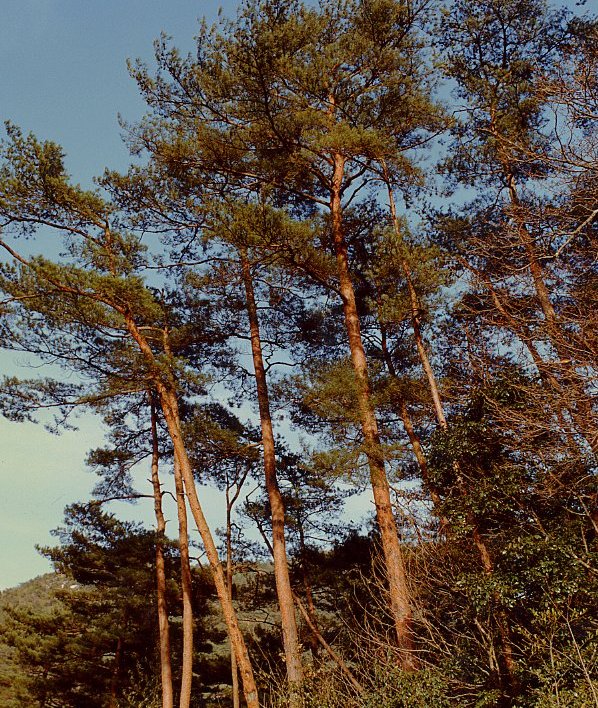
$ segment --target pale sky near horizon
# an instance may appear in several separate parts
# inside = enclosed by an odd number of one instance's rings
[[[105,167],[124,170],[128,163],[128,153],[121,141],[117,113],[130,121],[142,116],[143,104],[125,66],[127,58],[153,59],[152,41],[164,30],[182,50],[191,51],[201,16],[213,22],[221,6],[225,15],[234,15],[237,0],[105,0],[98,2],[75,0],[2,0],[0,31],[0,121],[9,120],[42,139],[50,139],[62,145],[67,155],[66,163],[74,181],[90,187],[93,176],[101,174]],[[87,450],[103,443],[100,422],[89,416],[80,420],[80,431],[53,436],[40,425],[11,423],[0,417],[0,591],[51,569],[49,564],[33,547],[54,542],[48,531],[62,523],[64,505],[87,498],[96,478],[83,467]],[[36,374],[19,365],[24,358],[3,353],[0,359],[0,375],[6,373],[30,377]],[[151,508],[141,502],[136,509],[121,503],[111,509],[126,517],[151,521]],[[214,528],[220,519],[218,492],[204,490],[208,518]],[[149,473],[140,469],[141,487]],[[170,519],[177,518],[174,509],[166,509]]]

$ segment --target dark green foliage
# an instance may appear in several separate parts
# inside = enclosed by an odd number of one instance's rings
[[[58,705],[76,708],[108,705],[113,690],[122,702],[125,696],[131,697],[141,681],[151,683],[158,667],[154,559],[155,535],[134,524],[121,522],[94,503],[86,506],[76,504],[68,508],[64,526],[56,531],[61,546],[42,549],[60,572],[46,607],[36,599],[18,596],[18,603],[8,605],[3,620],[3,642],[12,648],[12,657],[18,668],[24,698],[17,705]],[[197,622],[197,650],[205,657],[224,641],[225,633],[218,623],[208,624],[214,593],[212,583],[204,571],[195,571],[193,578],[193,596]],[[180,650],[179,621],[179,589],[175,580],[179,554],[169,542],[165,548],[168,582],[168,595],[175,667]],[[198,687],[222,682],[226,675],[216,660],[198,661]],[[145,694],[145,699],[154,700],[160,688],[154,685],[154,695]]]

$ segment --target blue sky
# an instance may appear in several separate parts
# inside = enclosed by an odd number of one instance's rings
[[[127,151],[121,143],[117,118],[118,113],[129,119],[140,116],[143,106],[126,68],[126,58],[152,59],[152,43],[162,30],[173,36],[179,47],[190,51],[200,16],[214,22],[221,5],[225,14],[234,14],[237,3],[233,1],[221,2],[214,0],[104,0],[100,3],[89,0],[3,0],[0,34],[0,114],[3,120],[10,119],[25,129],[62,144],[67,151],[69,167],[74,177],[85,183],[105,167],[124,168],[127,163]]]
[[[104,168],[125,169],[129,158],[121,140],[117,114],[131,121],[142,115],[143,105],[125,66],[127,58],[152,59],[152,42],[163,30],[171,35],[179,48],[191,51],[200,16],[214,22],[220,5],[225,14],[234,14],[238,2],[209,0],[101,0],[3,0],[0,30],[0,119],[13,121],[25,131],[61,144],[67,153],[67,166],[75,181],[87,186]],[[65,504],[86,498],[96,479],[83,468],[87,450],[102,443],[102,432],[97,420],[87,416],[80,421],[80,430],[53,437],[40,426],[12,423],[0,418],[0,535],[2,539],[0,589],[9,587],[51,569],[48,563],[35,550],[34,545],[52,543],[49,530],[60,524]],[[23,357],[4,354],[0,357],[2,371],[29,377],[35,374],[23,367]],[[151,508],[133,509],[120,504],[116,510],[123,516],[151,519]],[[220,508],[216,492],[204,490],[208,511]],[[140,486],[146,485],[147,470],[139,470]],[[213,512],[210,519],[214,527],[220,517]],[[177,518],[174,509],[167,509],[169,519]]]

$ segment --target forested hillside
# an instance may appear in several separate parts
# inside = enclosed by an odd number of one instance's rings
[[[29,376],[2,379],[0,411],[12,421],[53,421],[55,431],[71,426],[80,412],[96,415],[108,431],[104,448],[89,451],[87,466],[99,475],[92,500],[68,506],[54,546],[40,549],[67,582],[51,599],[16,606],[10,596],[3,611],[2,650],[16,669],[1,676],[12,705],[73,707],[189,706],[367,708],[598,706],[598,465],[598,266],[598,24],[581,2],[576,13],[539,0],[345,0],[243,0],[235,17],[199,26],[195,52],[185,57],[165,34],[156,40],[154,63],[130,62],[129,71],[148,109],[141,121],[121,124],[132,162],[126,174],[107,169],[89,192],[67,175],[62,147],[8,123],[0,151],[0,337],[4,349],[28,354],[37,367]],[[119,520],[107,505],[118,499],[153,505],[154,529]],[[206,521],[202,485],[220,490],[223,526],[216,531]],[[151,495],[133,484],[139,468],[151,482]],[[164,497],[176,501],[176,519],[165,518]]]

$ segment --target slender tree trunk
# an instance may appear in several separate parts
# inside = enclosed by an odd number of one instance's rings
[[[123,315],[128,330],[146,359],[149,367],[155,371],[154,385],[159,397],[162,410],[182,476],[192,514],[201,537],[212,573],[217,593],[233,649],[235,651],[243,683],[243,687],[247,708],[259,708],[258,692],[248,652],[238,622],[236,614],[228,593],[225,576],[211,531],[205,517],[196,491],[192,468],[189,460],[181,433],[178,403],[175,390],[172,385],[167,385],[162,377],[162,372],[157,366],[153,352],[147,341],[137,327],[132,315],[125,311]]]
[[[319,658],[320,642],[315,633],[314,628],[318,632],[318,626],[316,609],[313,597],[312,589],[308,574],[304,537],[302,527],[300,522],[299,532],[300,530],[301,556],[301,567],[302,583],[306,601],[306,609],[310,619],[310,623],[308,625],[312,630],[310,634],[310,647],[314,662]]]
[[[191,697],[193,670],[193,618],[192,595],[192,580],[190,564],[187,513],[183,481],[177,455],[175,451],[174,462],[174,473],[179,533],[180,567],[183,614],[182,626],[183,630],[183,643],[181,677],[181,686],[179,702],[180,708],[189,708]]]
[[[217,593],[222,609],[232,646],[236,656],[243,683],[243,687],[247,708],[259,708],[258,693],[249,656],[228,591],[225,575],[218,556],[218,552],[198,498],[191,466],[184,444],[180,429],[177,400],[175,394],[165,388],[163,384],[160,392],[164,415],[178,460],[191,511],[199,531],[212,572]]]
[[[252,354],[255,374],[261,426],[265,480],[271,511],[273,558],[276,587],[280,612],[290,698],[291,707],[300,706],[303,677],[296,618],[289,573],[285,537],[285,516],[283,499],[279,488],[276,469],[275,445],[269,403],[266,375],[263,359],[259,324],[251,271],[246,251],[241,248],[240,253],[242,277],[246,295],[246,305],[249,322]]]
[[[425,372],[433,402],[437,421],[442,430],[447,431],[448,425],[440,393],[432,367],[424,344],[420,326],[420,309],[419,298],[413,282],[411,270],[408,262],[401,253],[400,259],[410,298],[412,326],[416,345],[422,367]],[[508,625],[508,619],[502,608],[499,595],[495,592],[494,597],[498,613],[497,622],[501,644],[502,663],[510,685],[514,686],[516,682],[515,675],[516,666],[513,655],[512,642]],[[494,571],[491,555],[486,542],[479,529],[479,522],[471,512],[468,516],[468,522],[472,527],[472,536],[485,574],[492,575]],[[396,236],[401,248],[402,241],[391,184],[388,175],[385,164],[383,163],[384,175],[387,188],[391,216]],[[469,496],[459,463],[454,460],[453,465],[460,493],[465,499]]]
[[[302,583],[306,601],[306,609],[310,619],[310,623],[308,625],[312,631],[310,633],[310,648],[314,662],[314,663],[318,661],[320,652],[320,642],[316,633],[319,632],[318,628],[317,615],[310,583],[304,571],[303,572]]]
[[[543,359],[534,342],[533,336],[526,325],[510,312],[508,306],[502,299],[488,275],[475,268],[464,258],[458,256],[458,261],[474,275],[478,281],[488,292],[497,311],[503,319],[505,325],[521,342],[527,350],[536,368],[544,386],[558,396],[560,401],[555,410],[556,417],[567,438],[569,445],[572,449],[578,449],[579,445],[573,439],[573,433],[582,436],[596,455],[596,441],[591,439],[580,422],[570,400],[568,401],[562,386],[553,372],[554,366]],[[573,425],[567,422],[567,417],[572,421]]]
[[[517,667],[513,652],[511,633],[509,627],[509,620],[501,602],[497,591],[495,591],[492,596],[496,606],[496,624],[498,629],[500,644],[500,655],[502,666],[502,671],[507,678],[508,685],[512,690],[517,684],[516,673]],[[484,573],[488,576],[492,576],[494,572],[494,566],[486,544],[481,535],[476,521],[473,517],[469,520],[473,527],[472,534],[482,562]]]
[[[440,496],[437,489],[430,480],[426,458],[419,437],[415,431],[407,405],[403,397],[399,397],[398,408],[402,423],[411,445],[412,449],[420,470],[422,480],[430,493],[431,498],[435,508],[439,509],[441,502]],[[398,379],[397,372],[390,352],[388,346],[386,327],[382,321],[381,312],[381,303],[379,295],[377,298],[378,308],[378,318],[381,337],[381,348],[383,359],[389,374],[393,379]]]
[[[552,304],[547,286],[544,279],[543,269],[539,259],[534,241],[521,215],[521,208],[514,176],[508,167],[503,164],[509,197],[518,230],[520,240],[525,249],[532,278],[539,302],[550,332],[553,336],[558,326],[556,313]]]
[[[173,708],[173,693],[170,640],[167,603],[166,598],[166,580],[164,554],[164,545],[166,524],[162,508],[162,493],[159,475],[159,452],[157,428],[157,416],[153,394],[150,392],[151,427],[152,443],[151,474],[154,499],[154,508],[157,526],[156,535],[156,582],[160,659],[162,696],[162,708]]]
[[[346,664],[343,660],[326,641],[319,631],[316,622],[314,621],[315,615],[315,608],[312,606],[311,610],[308,610],[303,603],[297,593],[293,592],[293,598],[308,626],[319,643],[337,664],[358,692],[364,690],[357,681]],[[272,545],[266,534],[262,525],[258,520],[257,527],[271,555],[273,555]]]
[[[450,525],[448,520],[445,516],[440,514],[441,503],[441,498],[437,487],[430,478],[426,457],[419,437],[415,431],[411,417],[405,400],[401,397],[398,402],[398,406],[399,414],[420,470],[422,480],[430,495],[432,502],[434,511],[439,519],[439,535],[447,537]],[[380,321],[383,357],[389,373],[393,378],[397,378],[397,374],[387,344],[386,333],[384,325]]]
[[[230,495],[228,485],[226,491],[226,500],[227,504],[226,515],[226,573],[227,587],[230,599],[232,604],[233,598],[233,584],[232,539],[231,516],[232,505],[230,501]],[[240,708],[240,696],[238,670],[236,657],[231,644],[231,670],[232,688],[233,708]]]
[[[299,538],[300,567],[302,584],[305,595],[306,603],[306,609],[310,617],[311,623],[307,626],[318,628],[317,616],[308,569],[307,550],[302,516],[300,514],[296,519],[297,530]],[[314,663],[318,658],[321,644],[313,631],[310,634],[310,647]]]
[[[411,322],[415,342],[421,364],[427,379],[430,392],[433,402],[436,417],[441,427],[446,428],[446,419],[437,383],[425,346],[421,332],[421,309],[417,292],[414,285],[410,266],[403,253],[403,243],[392,188],[384,160],[382,163],[385,181],[387,188],[391,217],[400,252],[399,259],[409,294]]]
[[[363,345],[353,285],[349,271],[347,246],[343,230],[341,196],[345,159],[340,153],[333,156],[334,166],[330,198],[332,233],[336,257],[340,292],[342,300],[352,364],[356,382],[360,419],[370,471],[370,475],[389,587],[390,603],[399,648],[403,650],[403,666],[407,669],[415,668],[417,664],[413,651],[412,616],[409,592],[402,553],[392,507],[388,480],[386,474],[376,418],[372,400],[366,356]]]
[[[574,392],[574,403],[569,408],[576,423],[595,454],[598,455],[598,436],[596,420],[588,395],[572,360],[571,348],[566,342],[567,336],[553,306],[545,279],[543,266],[538,255],[535,242],[524,219],[514,176],[508,164],[502,164],[506,179],[509,197],[520,240],[524,247],[536,295],[545,320],[548,337],[558,355],[560,368],[565,385]]]
[[[342,658],[323,637],[318,628],[310,611],[304,605],[298,595],[294,594],[295,601],[306,623],[319,643],[338,666],[354,688],[359,693],[363,692],[363,687],[359,683],[350,670]]]

